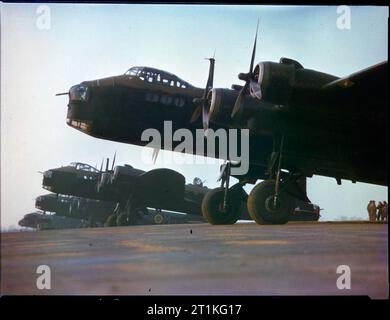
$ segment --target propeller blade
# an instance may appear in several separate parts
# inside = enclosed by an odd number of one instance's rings
[[[63,92],[65,93],[59,93],[55,94],[55,96],[68,95],[68,92]]]
[[[231,116],[232,118],[241,110],[242,106],[242,102],[243,98],[246,93],[248,86],[248,81],[241,90],[238,96],[232,111]]]
[[[241,90],[234,105],[231,115],[232,119],[241,109],[243,104],[243,98],[244,96],[247,92],[251,82],[253,78],[253,68],[256,51],[257,41],[259,23],[259,19],[258,18],[254,43],[252,53],[249,71],[247,74],[240,74],[239,77],[241,80],[245,80],[245,84],[243,88]]]
[[[206,89],[203,96],[205,99],[207,96],[208,92],[213,86],[214,71],[215,59],[213,58],[207,58],[210,62],[209,74],[206,86]]]
[[[103,166],[104,158],[103,158],[101,163],[100,172],[102,172],[103,168]]]
[[[254,43],[252,54],[250,67],[249,72],[251,75],[253,71],[253,67],[256,51],[257,42],[258,30],[259,24],[259,20],[258,18],[256,32]]]
[[[202,119],[203,129],[206,130],[208,129],[209,119],[208,113],[207,110],[207,102],[206,100],[203,104],[202,109]]]
[[[111,170],[113,171],[116,158],[116,151],[115,151],[112,164],[112,169]]]
[[[192,123],[196,121],[201,115],[202,111],[202,105],[198,105],[192,115],[190,122]]]
[[[106,168],[105,172],[107,172],[109,167],[109,158],[107,158],[106,163]]]
[[[209,119],[207,107],[207,96],[209,92],[213,87],[214,72],[215,58],[209,58],[210,63],[209,74],[206,86],[204,93],[202,104],[202,119],[203,129],[206,130],[208,129]],[[215,57],[215,52],[214,55]]]
[[[157,148],[153,148],[152,160],[155,165],[157,158],[159,154],[160,148],[156,147]]]
[[[212,58],[205,58],[210,61],[209,73],[205,89],[204,90],[203,95],[201,99],[195,99],[199,104],[194,111],[191,117],[190,123],[191,121],[191,123],[195,121],[202,115],[202,120],[204,129],[208,128],[207,100],[206,102],[208,93],[213,87],[214,72],[215,58],[215,51],[214,53],[214,57]]]

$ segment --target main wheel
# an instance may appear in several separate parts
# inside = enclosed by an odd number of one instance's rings
[[[216,225],[230,224],[234,224],[238,220],[241,215],[240,205],[239,200],[235,198],[231,191],[228,197],[227,211],[224,213],[223,205],[225,189],[221,187],[220,188],[216,188],[208,192],[204,197],[202,203],[202,213],[205,220],[211,224]]]
[[[128,220],[128,216],[126,212],[123,212],[121,213],[117,216],[116,223],[117,226],[128,226],[129,224]]]
[[[274,202],[275,186],[275,180],[267,180],[256,185],[250,193],[248,198],[247,205],[250,217],[259,224],[284,224],[288,222],[293,209],[293,198],[284,192],[280,192],[275,206]]]
[[[117,215],[115,214],[111,214],[107,219],[104,225],[106,227],[112,227],[116,226]]]

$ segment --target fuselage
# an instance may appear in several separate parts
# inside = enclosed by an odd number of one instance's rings
[[[387,185],[387,154],[379,152],[387,147],[387,136],[382,133],[387,130],[387,119],[383,120],[383,115],[376,116],[372,111],[362,115],[345,111],[332,109],[329,113],[321,111],[317,112],[314,104],[312,112],[292,110],[271,106],[269,111],[256,112],[260,104],[267,105],[248,96],[244,99],[246,107],[241,118],[223,123],[210,123],[210,129],[250,128],[249,143],[250,148],[249,159],[250,167],[246,175],[238,177],[252,182],[266,177],[266,170],[270,155],[273,150],[274,137],[281,134],[285,136],[282,167],[291,172],[299,172],[305,176],[320,175],[383,185]],[[84,82],[70,89],[67,119],[67,124],[85,133],[98,138],[144,146],[150,142],[141,140],[143,131],[152,127],[161,133],[161,149],[167,149],[164,139],[164,122],[172,121],[172,132],[184,128],[190,131],[193,137],[197,137],[196,130],[202,128],[201,118],[191,124],[190,119],[196,107],[193,99],[202,97],[204,91],[186,83],[183,87],[178,79],[170,73],[166,82],[162,82],[165,73],[156,69],[151,69],[149,79],[146,72],[150,69],[146,67],[142,78],[139,74],[129,74],[97,80]],[[199,148],[199,140],[193,139],[193,154],[207,155],[207,138],[203,137],[203,150]],[[226,101],[226,109],[231,109],[238,94],[237,90],[223,89],[229,97]],[[216,148],[214,157],[221,158],[219,151],[219,140],[215,139]],[[171,151],[182,141],[172,141]],[[155,80],[159,71],[161,81]],[[244,117],[248,111],[250,116]]]

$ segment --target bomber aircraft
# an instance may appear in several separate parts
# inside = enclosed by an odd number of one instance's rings
[[[386,61],[342,78],[323,72],[304,68],[299,62],[288,58],[280,58],[279,62],[261,62],[254,66],[257,37],[257,31],[248,73],[239,73],[239,79],[245,81],[244,86],[232,85],[232,89],[213,88],[214,66],[215,60],[211,57],[208,80],[204,89],[197,88],[169,72],[147,67],[132,67],[122,75],[84,82],[71,87],[67,94],[69,99],[66,123],[70,126],[93,137],[143,146],[150,144],[141,137],[144,130],[150,128],[157,130],[164,141],[164,123],[171,120],[173,131],[186,127],[195,137],[197,129],[205,129],[201,148],[198,141],[193,141],[192,151],[175,149],[182,141],[172,141],[171,145],[162,142],[160,148],[207,156],[208,129],[249,129],[249,168],[246,173],[236,176],[231,171],[238,164],[228,158],[221,168],[221,187],[208,192],[202,202],[203,215],[211,224],[231,224],[238,220],[245,203],[251,217],[259,224],[282,224],[288,221],[293,211],[295,198],[309,203],[305,190],[299,187],[298,179],[320,175],[335,178],[339,185],[343,179],[387,186],[387,132],[388,118],[387,111],[388,65]],[[254,187],[248,196],[242,188],[247,183],[255,184],[259,179],[263,180]],[[220,142],[214,135],[215,158],[223,158],[219,152]],[[239,183],[230,186],[229,176],[235,176]],[[382,151],[379,157],[378,150]]]
[[[156,208],[157,212],[153,216],[154,223],[180,223],[192,221],[204,221],[201,212],[201,203],[204,196],[209,190],[198,177],[194,182],[186,185],[184,176],[174,170],[166,169],[156,169],[146,172],[127,165],[114,167],[115,157],[109,170],[109,159],[107,159],[105,171],[97,169],[87,164],[81,163],[72,163],[68,166],[48,170],[43,173],[42,187],[55,193],[75,196],[109,202],[116,204],[112,214],[107,217],[106,225],[111,226],[118,225],[143,224],[147,221],[150,214],[146,207]],[[182,212],[188,215],[183,215],[174,212]],[[163,211],[163,209],[171,212]]]
[[[38,230],[57,229],[61,229],[80,228],[84,226],[84,220],[66,216],[54,214],[49,214],[42,211],[39,211],[26,214],[23,217],[18,223],[22,227],[32,228]]]
[[[88,226],[92,227],[97,226],[102,226],[110,215],[114,210],[116,206],[115,202],[91,199],[61,194],[50,193],[48,194],[38,196],[35,201],[35,207],[40,210],[45,214],[47,212],[54,213],[58,216],[61,216],[84,220]]]

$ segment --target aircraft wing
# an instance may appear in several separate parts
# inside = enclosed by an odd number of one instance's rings
[[[349,88],[353,86],[363,88],[371,87],[379,85],[386,83],[388,68],[388,61],[383,62],[375,65],[352,74],[346,77],[338,79],[324,86],[323,89],[327,90],[331,90],[335,88]]]
[[[330,102],[326,105],[331,105],[335,106],[335,111],[340,112],[344,110],[352,111],[373,112],[383,112],[386,110],[388,98],[387,96],[388,72],[388,62],[386,61],[352,74],[346,77],[335,80],[323,86],[320,91],[320,98]]]
[[[163,205],[171,207],[179,202],[182,202],[184,197],[184,191],[185,179],[183,175],[171,169],[153,169],[138,176],[136,180],[134,189],[135,197],[147,205],[147,206],[160,208]]]

